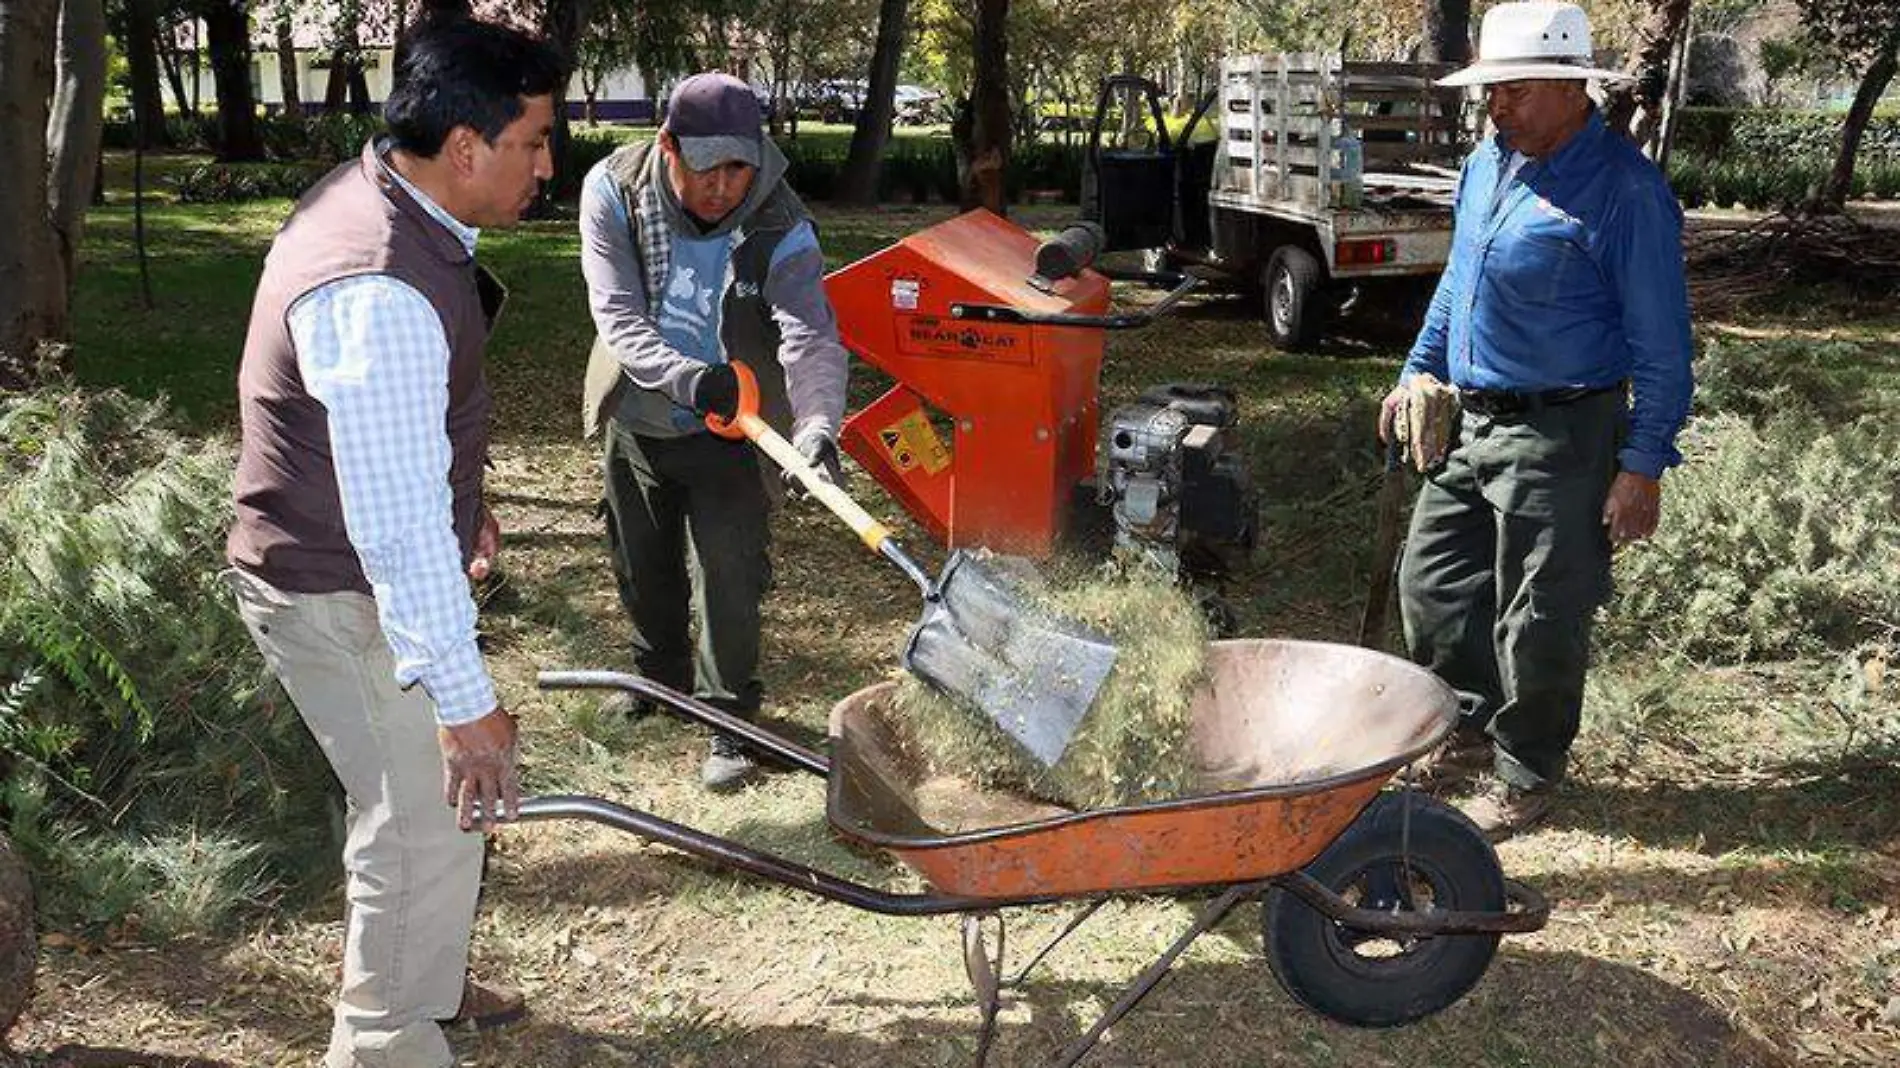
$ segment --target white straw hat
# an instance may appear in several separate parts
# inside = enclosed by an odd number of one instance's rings
[[[1534,0],[1499,4],[1485,13],[1481,28],[1477,62],[1438,81],[1443,86],[1472,86],[1524,80],[1555,79],[1578,80],[1625,80],[1628,74],[1595,67],[1588,17],[1576,4]]]

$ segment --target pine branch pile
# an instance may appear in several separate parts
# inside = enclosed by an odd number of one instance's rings
[[[162,405],[118,395],[49,388],[0,398],[0,815],[48,885],[42,898],[62,922],[110,924],[133,912],[174,934],[216,924],[271,885],[282,887],[330,870],[335,863],[325,813],[335,786],[314,743],[264,669],[219,579],[230,506],[232,451],[226,442],[193,440],[174,432]]]
[[[1900,290],[1900,229],[1867,225],[1843,215],[1810,216],[1783,212],[1747,224],[1701,228],[1691,232],[1686,241],[1691,303],[1699,317],[1722,317],[1792,287],[1824,285],[1842,287],[1858,297],[1891,301]]]

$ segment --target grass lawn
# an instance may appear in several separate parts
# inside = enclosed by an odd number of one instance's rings
[[[1549,824],[1500,848],[1506,873],[1539,887],[1557,907],[1546,931],[1506,939],[1487,977],[1459,1004],[1413,1027],[1354,1031],[1299,1009],[1261,962],[1258,911],[1244,908],[1187,954],[1178,970],[1085,1062],[1092,1065],[1672,1066],[1900,1063],[1900,802],[1900,775],[1881,751],[1829,744],[1831,662],[1715,667],[1618,659],[1595,672],[1578,766]],[[529,990],[534,1015],[495,1035],[456,1034],[464,1063],[562,1068],[589,1065],[954,1065],[971,1059],[976,1026],[953,920],[882,918],[746,879],[614,832],[569,823],[508,829],[495,846],[476,949],[484,968]],[[523,715],[531,789],[604,795],[858,881],[915,890],[915,876],[830,835],[820,780],[783,774],[736,798],[708,797],[695,784],[704,737],[673,722],[601,723],[583,695],[537,693],[533,673],[548,667],[625,666],[623,630],[596,518],[596,451],[577,439],[580,378],[590,337],[571,221],[553,220],[484,235],[480,255],[512,289],[488,364],[499,407],[493,502],[506,530],[506,576],[484,603],[484,626],[506,703]],[[1356,327],[1318,356],[1276,354],[1243,301],[1213,293],[1153,329],[1109,335],[1103,410],[1162,380],[1216,380],[1240,392],[1244,446],[1265,506],[1265,544],[1229,590],[1243,634],[1351,641],[1366,583],[1379,477],[1370,420],[1407,340],[1403,323]],[[39,1065],[58,1047],[112,1047],[229,1066],[312,1064],[324,1044],[339,935],[340,894],[305,911],[271,913],[229,937],[161,946],[64,932],[47,943],[38,996],[13,1039]],[[157,206],[148,214],[154,308],[140,306],[129,211],[119,196],[93,216],[78,300],[76,355],[84,383],[168,396],[204,434],[232,432],[231,386],[256,273],[285,202],[209,207]],[[776,589],[767,605],[767,691],[777,726],[816,742],[834,700],[889,673],[916,608],[915,590],[814,507],[793,507],[776,523]],[[1007,998],[992,1064],[1047,1064],[1188,921],[1199,895],[1115,901],[1053,956],[1038,980]],[[1890,399],[1900,381],[1900,317],[1842,323],[1835,310],[1813,306],[1772,320],[1700,325],[1707,333],[1841,336],[1866,343],[1872,390]],[[818,212],[828,256],[838,266],[949,214],[935,206]],[[1013,961],[1061,927],[1073,909],[1050,906],[1010,914]],[[900,514],[861,474],[852,483],[874,514]],[[1031,228],[1059,225],[1072,208],[1020,212]],[[1896,714],[1892,683],[1871,698],[1882,716]],[[873,375],[853,373],[856,403],[870,398]],[[907,543],[935,557],[924,536],[900,523]]]

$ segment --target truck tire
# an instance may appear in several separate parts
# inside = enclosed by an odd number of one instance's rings
[[[1289,351],[1309,351],[1317,347],[1324,328],[1325,309],[1321,291],[1324,283],[1323,271],[1315,256],[1298,246],[1284,245],[1275,251],[1262,275],[1263,316],[1273,343],[1279,348]]]

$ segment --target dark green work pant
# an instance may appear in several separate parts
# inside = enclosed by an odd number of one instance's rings
[[[769,552],[769,507],[754,446],[745,441],[730,441],[700,432],[677,438],[646,437],[610,423],[605,432],[606,523],[621,600],[630,621],[634,665],[641,675],[748,718],[760,708],[764,689],[759,673],[762,600],[771,580]],[[689,634],[694,615],[700,623],[696,647]]]
[[[1609,593],[1611,549],[1601,516],[1627,422],[1624,394],[1613,391],[1508,417],[1463,413],[1458,440],[1443,469],[1429,478],[1417,499],[1399,575],[1402,617],[1409,653],[1465,696],[1466,726],[1487,730],[1495,744],[1497,774],[1517,787],[1536,789],[1559,781],[1579,727],[1592,617]]]

